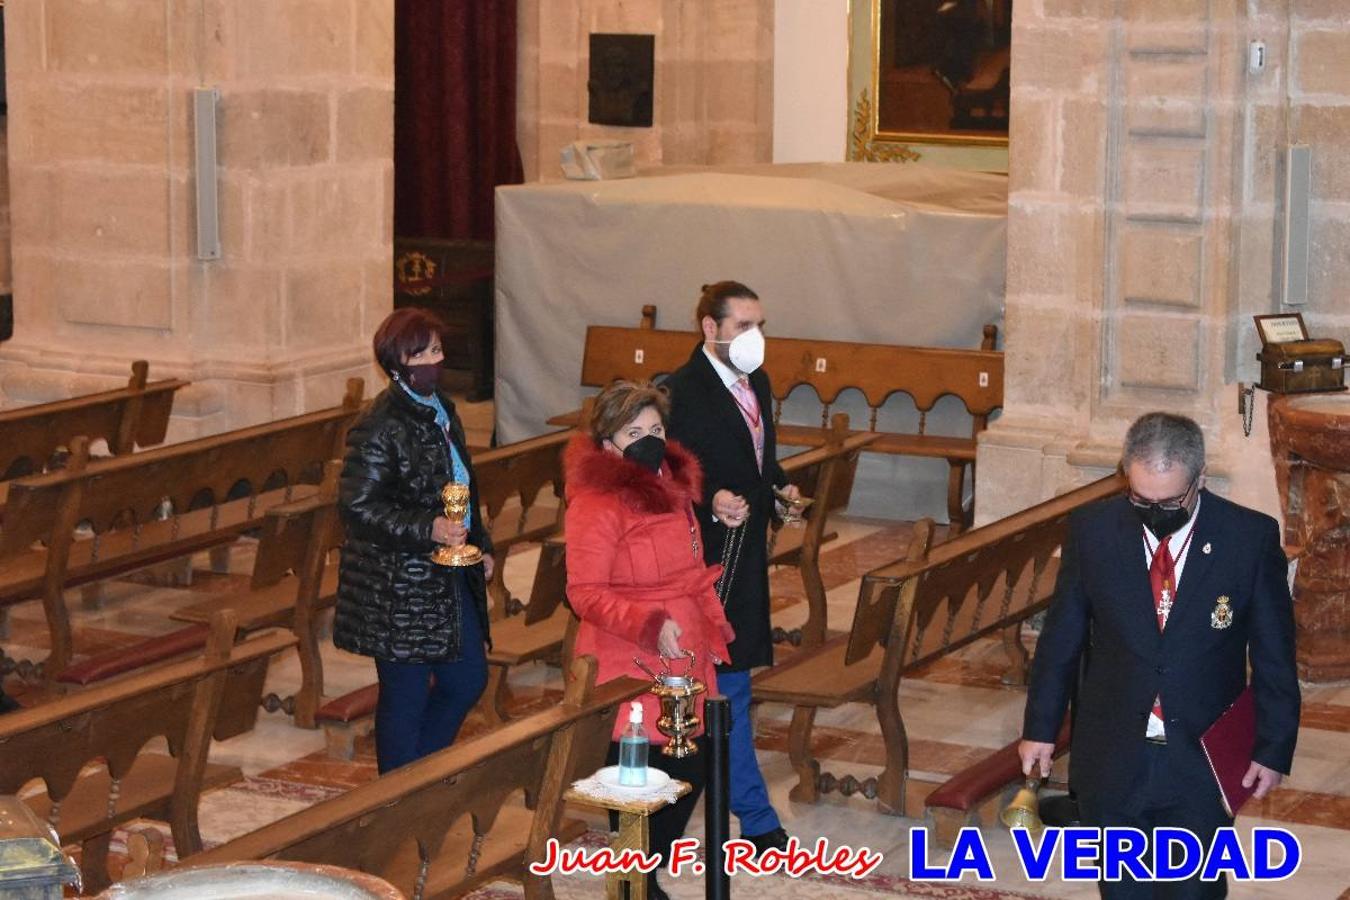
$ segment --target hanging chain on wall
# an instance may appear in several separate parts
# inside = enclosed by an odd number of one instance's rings
[[[1242,419],[1244,436],[1249,437],[1252,429],[1255,401],[1255,385],[1247,385],[1239,383],[1239,409]]]

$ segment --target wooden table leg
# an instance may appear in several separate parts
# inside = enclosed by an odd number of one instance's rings
[[[649,849],[648,817],[644,814],[628,812],[619,812],[619,832],[610,845],[616,854],[629,850],[639,850],[645,855]],[[647,877],[645,873],[636,870],[622,873],[611,873],[606,876],[606,900],[646,900]],[[629,891],[623,890],[626,883]]]

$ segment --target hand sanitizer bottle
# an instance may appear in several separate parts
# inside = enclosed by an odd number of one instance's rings
[[[629,723],[620,739],[619,766],[619,784],[625,786],[644,786],[647,782],[647,770],[649,741],[643,725],[643,709],[640,701],[632,701],[629,716]]]

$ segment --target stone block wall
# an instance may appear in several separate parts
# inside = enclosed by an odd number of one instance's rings
[[[772,154],[773,44],[774,0],[720,0],[714,3],[689,0],[520,0],[519,16],[517,129],[526,180],[560,178],[559,153],[564,146],[581,138],[632,140],[639,165],[727,164],[771,161]],[[588,124],[589,35],[593,33],[644,33],[656,35],[652,128],[623,128]]]
[[[152,377],[174,375],[194,381],[177,402],[174,431],[179,436],[223,430],[334,404],[348,375],[371,376],[369,336],[391,307],[392,199],[393,0],[30,0],[6,8],[16,338],[0,348],[0,379],[8,402],[39,401],[125,380],[131,358],[148,358]],[[192,91],[199,86],[219,87],[217,177],[222,258],[197,260]]]
[[[1287,143],[1309,143],[1314,159],[1310,299],[1302,311],[1312,334],[1348,338],[1350,302],[1344,295],[1350,190],[1350,6],[1331,0],[1119,0],[1030,0],[1015,7],[1007,301],[1007,403],[1004,416],[981,440],[978,510],[981,521],[1003,515],[1110,470],[1129,421],[1152,408],[1192,415],[1204,426],[1211,450],[1211,485],[1249,505],[1279,513],[1264,420],[1264,396],[1258,392],[1252,435],[1244,435],[1237,407],[1239,384],[1257,379],[1253,315],[1282,311],[1283,161]],[[1262,73],[1246,72],[1247,45],[1252,39],[1266,42],[1269,62]]]

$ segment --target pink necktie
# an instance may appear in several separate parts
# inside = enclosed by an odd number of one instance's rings
[[[740,378],[732,383],[731,388],[736,403],[752,435],[758,465],[762,471],[764,442],[762,420],[758,401],[746,378]]]

